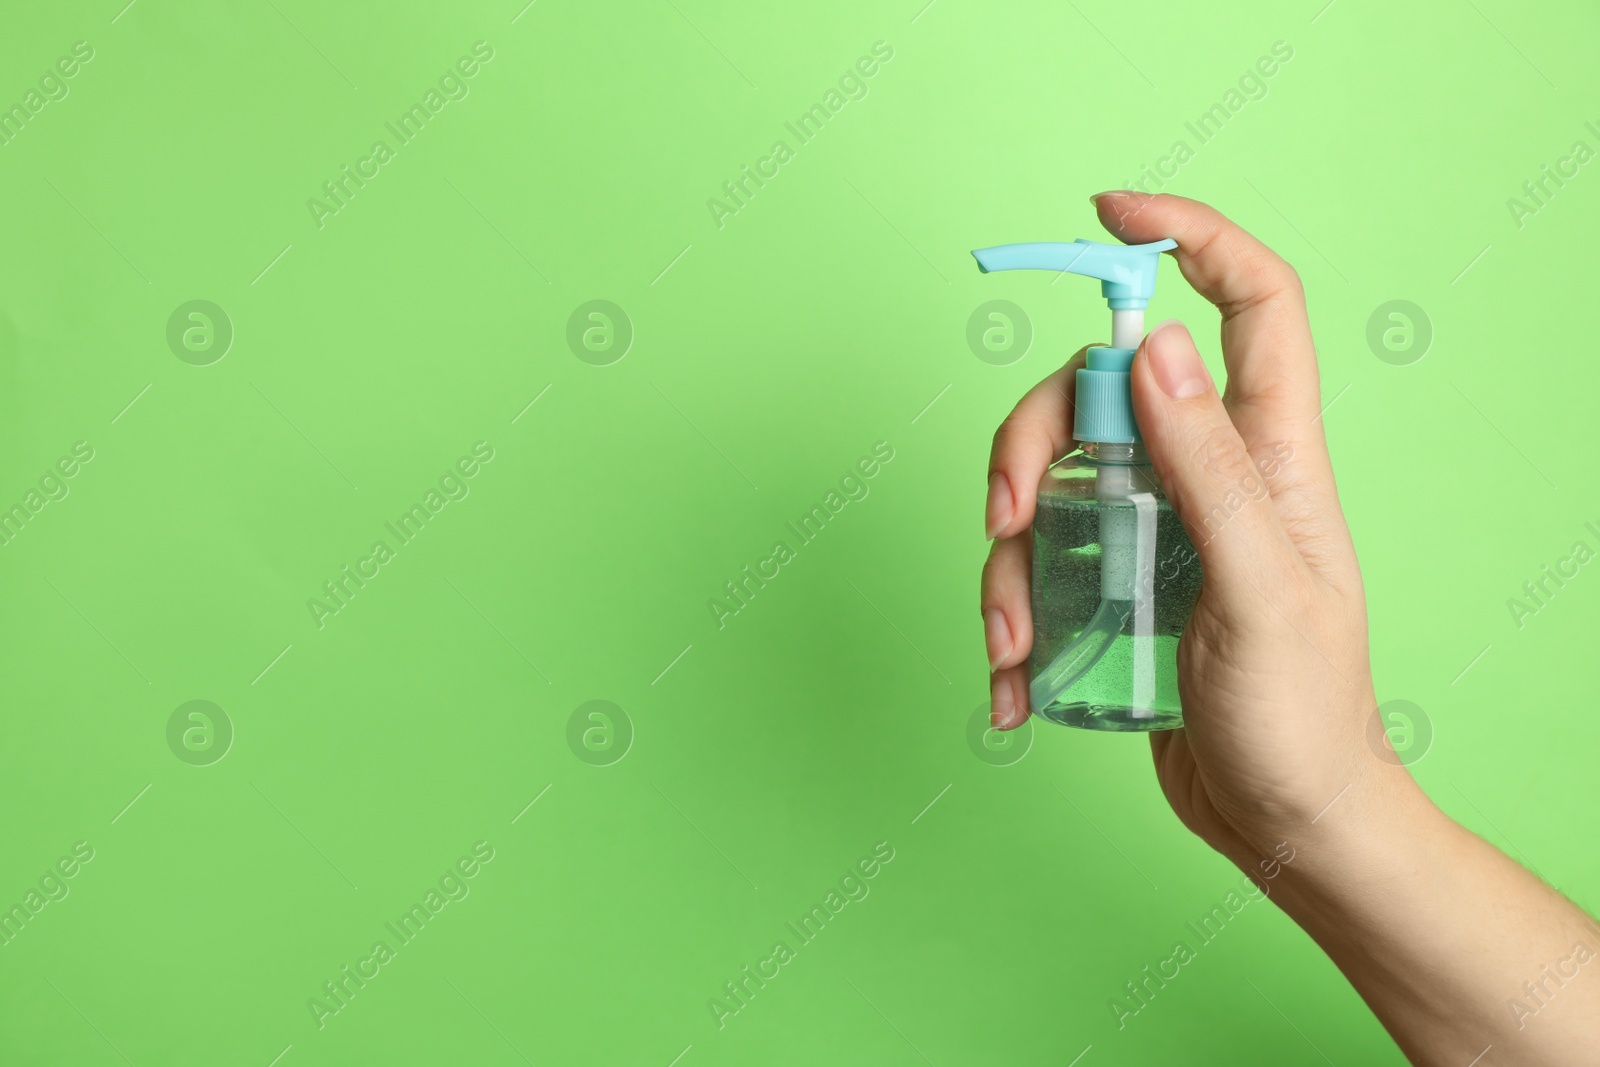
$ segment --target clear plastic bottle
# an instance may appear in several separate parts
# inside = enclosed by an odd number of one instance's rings
[[[1183,725],[1177,685],[1177,646],[1201,588],[1201,567],[1191,542],[1160,487],[1141,444],[1089,443],[1048,469],[1040,484],[1034,526],[1032,597],[1034,639],[1030,660],[1033,711],[1054,722],[1081,728],[1110,731],[1145,731],[1171,729]]]
[[[1035,520],[1032,595],[1034,638],[1030,659],[1030,709],[1053,722],[1088,729],[1129,732],[1171,729],[1183,725],[1176,678],[1178,643],[1200,591],[1200,564],[1191,543],[1154,476],[1132,406],[1131,370],[1143,335],[1144,313],[1155,290],[1160,254],[1177,248],[1173,239],[1120,247],[1081,239],[1071,242],[1027,242],[973,250],[981,271],[1046,270],[1096,278],[1112,315],[1112,345],[1089,348],[1075,379],[1073,437],[1082,448],[1048,469],[1041,483]]]

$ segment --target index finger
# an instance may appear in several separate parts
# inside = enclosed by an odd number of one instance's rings
[[[1099,217],[1108,230],[1128,243],[1144,243],[1169,237],[1178,242],[1174,255],[1186,280],[1221,312],[1221,336],[1228,381],[1223,399],[1231,419],[1262,474],[1275,506],[1304,549],[1323,537],[1342,545],[1345,539],[1320,413],[1320,380],[1301,281],[1293,268],[1265,245],[1209,205],[1175,195],[1114,192],[1093,197]]]
[[[1209,205],[1174,195],[1116,191],[1097,195],[1093,200],[1101,222],[1112,233],[1127,243],[1144,243],[1170,237],[1179,244],[1174,254],[1185,279],[1221,312],[1229,407],[1246,406],[1252,421],[1266,423],[1262,430],[1275,429],[1284,416],[1308,426],[1320,409],[1320,384],[1302,285],[1294,269],[1269,248]],[[1239,426],[1249,444],[1255,427]]]

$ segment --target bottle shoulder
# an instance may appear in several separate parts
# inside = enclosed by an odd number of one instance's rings
[[[1116,497],[1124,497],[1130,493],[1148,493],[1163,503],[1166,498],[1152,467],[1147,463],[1108,463],[1079,449],[1048,467],[1037,486],[1040,503],[1080,503],[1086,505],[1110,505],[1102,480],[1114,480],[1119,487]]]

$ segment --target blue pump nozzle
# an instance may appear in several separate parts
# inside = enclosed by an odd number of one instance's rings
[[[1143,313],[1154,293],[1160,253],[1178,247],[1172,238],[1139,245],[1115,245],[1080,239],[1073,242],[1039,242],[1002,245],[972,251],[981,272],[1030,269],[1068,272],[1102,280],[1102,293],[1113,313],[1112,347],[1090,347],[1086,367],[1077,371],[1074,437],[1079,442],[1138,443],[1141,439],[1133,413],[1128,373],[1143,330]]]
[[[1141,245],[1114,245],[1080,239],[1073,242],[1035,242],[1003,245],[972,251],[982,272],[1029,269],[1069,272],[1102,280],[1102,296],[1113,310],[1143,310],[1154,293],[1159,253],[1176,247],[1176,241],[1169,239]]]

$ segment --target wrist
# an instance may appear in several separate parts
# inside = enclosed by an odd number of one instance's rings
[[[1277,875],[1268,882],[1268,892],[1287,913],[1316,937],[1316,926],[1340,928],[1358,937],[1367,914],[1377,902],[1412,892],[1416,878],[1451,867],[1440,855],[1454,847],[1461,829],[1432,803],[1403,768],[1383,766],[1352,782],[1314,814],[1285,825],[1269,848],[1254,847],[1262,855],[1249,858],[1256,871],[1262,871],[1262,858],[1275,858]],[[1235,857],[1234,862],[1249,873],[1252,868]]]

